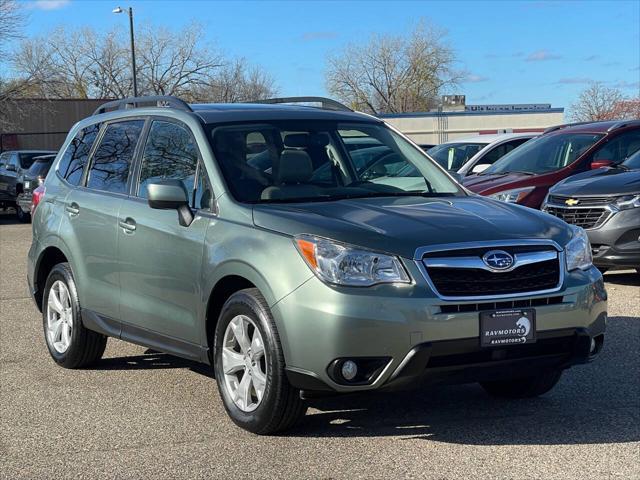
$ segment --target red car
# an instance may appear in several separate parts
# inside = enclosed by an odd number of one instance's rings
[[[462,183],[465,187],[476,193],[512,203],[516,203],[533,208],[539,208],[551,187],[563,179],[578,173],[619,163],[640,149],[640,120],[581,123],[562,125],[549,128],[540,136],[515,149],[500,159],[482,173],[466,177]]]

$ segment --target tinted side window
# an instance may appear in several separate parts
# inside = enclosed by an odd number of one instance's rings
[[[87,183],[88,188],[117,193],[127,193],[127,183],[131,164],[137,143],[144,125],[144,120],[133,120],[109,124],[106,129],[101,141],[94,154]]]
[[[188,130],[178,124],[161,121],[153,121],[145,146],[142,160],[138,192],[138,197],[147,198],[147,185],[152,182],[168,179],[180,180],[189,194],[193,193],[198,157],[197,148]]]
[[[99,131],[100,125],[96,124],[81,130],[71,142],[60,160],[58,167],[58,171],[70,184],[77,185],[80,183],[85,166],[91,149]]]
[[[637,151],[640,150],[640,129],[623,133],[613,138],[597,151],[593,156],[593,160],[607,160],[617,163],[623,161]]]

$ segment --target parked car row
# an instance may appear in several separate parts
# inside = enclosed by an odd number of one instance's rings
[[[0,154],[0,208],[15,208],[18,219],[22,222],[30,222],[30,215],[32,190],[44,181],[55,156],[56,151],[38,150],[19,150],[15,151],[7,151]]]
[[[592,245],[593,261],[602,271],[612,267],[636,268],[640,270],[640,155],[640,120],[569,124],[549,128],[541,135],[514,149],[486,168],[471,167],[471,173],[462,180],[464,186],[473,192],[507,202],[538,208],[586,230]]]

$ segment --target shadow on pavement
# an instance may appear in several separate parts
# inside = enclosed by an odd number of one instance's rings
[[[89,368],[93,370],[144,370],[163,369],[186,368],[203,375],[214,378],[213,371],[209,366],[163,353],[148,349],[141,355],[122,357],[116,357],[106,358]]]
[[[0,226],[5,225],[22,225],[25,223],[20,222],[17,218],[14,210],[0,210]]]
[[[632,271],[627,270],[616,272],[616,271],[604,273],[603,278],[605,282],[605,287],[609,285],[640,286],[640,274]]]
[[[458,444],[487,445],[547,445],[620,443],[640,441],[640,317],[612,317],[609,322],[604,350],[592,364],[576,366],[565,372],[559,384],[548,394],[539,398],[520,400],[506,400],[489,397],[479,385],[442,386],[395,393],[371,393],[316,399],[309,402],[311,410],[295,429],[282,435],[298,437],[362,437],[395,436],[401,439],[419,439]],[[185,368],[214,379],[212,369],[207,366],[147,349],[144,355],[103,359],[93,369],[98,370],[122,370]]]

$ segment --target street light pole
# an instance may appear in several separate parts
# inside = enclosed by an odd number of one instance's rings
[[[137,82],[136,64],[135,53],[134,35],[133,12],[132,7],[128,8],[130,31],[131,59],[132,67],[133,93],[134,97],[138,97]],[[118,7],[113,10],[113,13],[119,14],[125,11],[120,7]]]
[[[134,97],[138,97],[137,85],[136,62],[135,56],[134,33],[133,15],[133,11],[130,6],[128,10],[129,15],[130,25],[130,37],[131,49],[133,77],[133,85]]]

